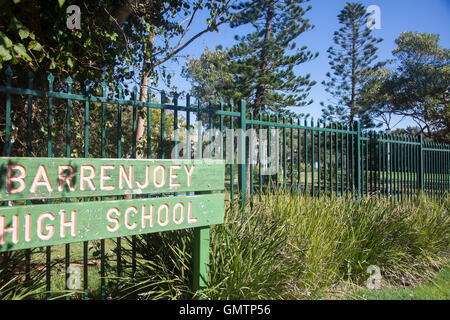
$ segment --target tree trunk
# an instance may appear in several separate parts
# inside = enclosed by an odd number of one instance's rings
[[[260,76],[266,77],[269,66],[270,55],[269,42],[272,36],[273,31],[274,9],[274,1],[271,1],[267,9],[266,21],[264,33],[264,38],[260,56],[261,63],[260,68]],[[253,119],[258,115],[258,111],[263,109],[264,105],[265,97],[267,93],[266,88],[266,82],[261,82],[257,84],[255,96],[255,100],[253,106]],[[255,144],[252,140],[245,144],[249,147],[246,148],[247,155],[246,153],[246,194],[249,195],[251,186],[251,178],[250,165],[252,160],[254,160],[250,158],[250,148],[254,148]]]
[[[151,75],[153,71],[153,67],[150,65],[147,70],[144,70],[146,64],[144,64],[140,86],[140,97],[139,101],[143,102],[147,102],[148,84],[148,79],[150,75]],[[144,134],[144,127],[145,119],[138,116],[136,138],[136,145],[138,146],[142,142],[142,138]],[[151,46],[153,46],[154,40],[154,35],[150,32],[149,38],[149,42]],[[142,154],[137,154],[137,158],[142,158]],[[150,108],[147,112],[151,112]],[[152,30],[153,32],[153,27]]]
[[[266,76],[268,68],[269,62],[269,52],[268,43],[272,35],[273,30],[274,8],[274,4],[272,1],[269,5],[268,11],[266,17],[266,21],[264,39],[261,51],[260,58],[261,62],[260,71],[260,76]],[[266,95],[266,83],[258,83],[255,96],[254,106],[254,110],[257,111],[261,110],[263,107],[264,99]]]

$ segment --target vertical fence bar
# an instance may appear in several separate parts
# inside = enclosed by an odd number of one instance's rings
[[[374,139],[374,135],[373,131],[369,131],[369,145],[370,149],[369,156],[369,172],[370,182],[369,193],[373,195],[374,189],[374,175],[375,171],[374,169],[375,165],[374,161],[376,152],[375,147]]]
[[[391,173],[392,171],[392,180],[391,178],[392,184],[392,192],[394,199],[399,195],[397,194],[398,188],[397,190],[398,183],[398,179],[397,172],[398,174],[397,159],[397,153],[398,149],[397,138],[396,134],[392,134],[390,139],[394,142],[391,143],[392,151],[392,168]]]
[[[379,196],[381,196],[383,188],[382,185],[382,176],[384,171],[382,167],[382,148],[381,135],[377,133],[376,132],[375,137],[377,144],[377,152],[378,156],[377,169],[376,183],[377,185],[376,189]]]
[[[264,181],[263,180],[262,170],[263,154],[262,156],[263,146],[263,136],[262,126],[260,123],[259,128],[259,147],[258,151],[259,159],[259,198],[261,202],[262,200],[263,186]],[[263,114],[262,110],[259,110],[259,121],[262,122],[263,120]]]
[[[432,148],[435,149],[431,152],[433,152],[433,184],[434,198],[436,199],[438,194],[437,189],[437,156],[438,152],[436,150],[436,143],[432,143]]]
[[[87,97],[85,104],[84,139],[84,158],[89,158],[89,128],[90,96],[90,85],[87,79],[84,84],[85,84],[85,93]],[[83,274],[84,278],[83,283],[84,295],[84,299],[88,301],[88,242],[84,240],[83,245],[83,270],[84,270]],[[88,201],[88,197],[84,197],[83,201]]]
[[[404,153],[404,163],[405,165],[403,169],[404,173],[403,194],[404,199],[408,199],[409,197],[409,146],[410,146],[409,142],[409,137],[405,135],[404,134],[403,139],[405,143],[403,147]]]
[[[231,192],[230,190],[231,196],[231,203],[234,203],[234,160],[235,162],[234,152],[235,148],[234,147],[234,118],[230,116],[230,122],[231,136],[229,140],[227,140],[231,143],[229,147],[227,146],[228,150],[230,150],[231,161],[230,170],[230,186]],[[233,112],[234,110],[234,105],[233,100],[230,100],[230,111]]]
[[[361,132],[360,125],[359,121],[355,121],[355,130],[357,134],[356,139],[356,180],[357,186],[356,184],[357,194],[358,201],[361,197]]]
[[[442,169],[442,152],[441,150],[442,148],[440,143],[438,143],[438,164],[438,188],[439,196],[442,196],[443,189],[442,188],[442,173],[441,175]]]
[[[407,153],[406,149],[407,145],[406,143],[407,141],[405,135],[402,135],[402,142],[404,142],[401,149],[402,153],[401,173],[402,175],[402,187],[401,200],[406,199],[406,181],[407,177],[406,173],[407,165]]]
[[[209,136],[210,140],[210,152],[209,156],[212,160],[213,156],[214,147],[213,149],[214,136],[214,112],[213,100],[211,97],[209,100],[208,106],[209,122],[209,126],[208,126],[210,134]]]
[[[122,105],[119,101],[117,110],[118,114],[117,135],[117,158],[121,159],[122,155]],[[120,278],[122,273],[122,263],[121,254],[122,248],[121,243],[121,239],[119,236],[116,240],[116,244],[117,258],[116,263],[117,273],[117,277]],[[118,86],[118,96],[119,100],[123,99],[123,85],[120,83]],[[119,281],[117,288],[120,289],[121,286]],[[118,196],[118,200],[122,200],[122,196]]]
[[[387,144],[386,139],[387,141],[387,136],[384,132],[381,136],[381,139],[385,140],[382,143],[382,166],[383,168],[382,175],[383,195],[386,196],[388,195],[387,191],[388,187],[387,181],[388,173],[388,166],[387,161],[388,157],[387,148]]]
[[[391,136],[390,134],[386,134],[386,140],[387,138],[386,147],[386,169],[387,167],[386,174],[386,192],[388,197],[391,198],[392,194],[392,145],[390,141],[391,140]]]
[[[317,120],[318,136],[318,145],[317,149],[318,155],[317,154],[318,170],[317,176],[318,178],[318,192],[319,198],[321,195],[321,182],[322,174],[321,169],[322,165],[321,164],[322,160],[321,153],[321,137],[322,133],[320,130],[320,124],[319,120]]]
[[[304,131],[304,139],[305,159],[305,193],[308,189],[308,171],[309,167],[308,162],[308,131],[306,128]],[[304,123],[305,129],[307,126],[307,121],[308,120],[304,119]]]
[[[409,150],[409,160],[410,158],[408,171],[409,173],[409,196],[411,200],[412,198],[414,193],[415,181],[415,176],[413,173],[413,169],[415,166],[415,159],[414,155],[415,139],[412,135],[409,140],[411,143]]]
[[[53,98],[49,97],[48,103],[48,107],[47,140],[47,156],[52,158],[52,143],[53,109]],[[51,288],[51,246],[46,246],[46,281],[47,299],[51,298],[50,294]],[[49,92],[53,92],[53,85],[54,77],[51,73],[47,78],[49,83]],[[51,199],[47,199],[46,203],[51,203]]]
[[[147,157],[149,160],[152,156],[151,151],[151,121],[152,123],[151,116],[152,118],[151,112],[152,110],[150,105],[152,101],[152,98],[150,89],[148,87],[147,92],[147,133],[146,131],[147,137],[146,136],[147,142]],[[189,97],[189,96],[190,95],[186,96]],[[190,146],[190,144],[187,145]]]
[[[71,157],[71,112],[72,100],[67,98],[66,126],[66,157],[69,158]],[[70,266],[70,244],[65,244],[65,289],[68,290],[68,283],[70,275],[68,271]],[[72,92],[72,85],[73,81],[70,75],[66,80],[68,87],[68,93],[71,94]],[[70,300],[70,296],[66,294],[66,300]],[[70,202],[70,198],[66,198],[66,202]]]
[[[370,190],[370,186],[371,176],[370,178],[371,172],[370,168],[371,160],[371,136],[370,132],[366,132],[365,134],[366,140],[365,145],[366,143],[365,163],[365,193],[366,197],[369,194]]]
[[[349,178],[350,172],[350,161],[349,142],[350,128],[348,124],[345,124],[346,136],[346,179],[346,193],[348,193],[350,189],[350,176]]]
[[[276,148],[275,150],[277,167],[276,174],[276,187],[278,190],[279,186],[279,169],[280,159],[279,140],[279,127],[277,126],[275,127],[274,127],[276,131]],[[275,121],[278,126],[279,123],[279,115],[277,112],[275,115]]]
[[[132,156],[135,160],[137,157],[137,106],[136,102],[138,98],[137,89],[134,85],[132,95],[132,121],[133,119],[132,128]],[[134,277],[136,270],[136,237],[134,234],[131,238],[131,272]],[[136,195],[134,193],[131,197],[132,199],[136,199]]]
[[[327,131],[325,130],[323,131],[324,137],[324,151],[323,156],[324,162],[323,160],[324,182],[324,195],[327,194],[327,172],[328,168],[327,163]],[[323,123],[323,128],[325,129],[326,125],[325,120]]]
[[[298,136],[297,137],[297,142],[298,146],[297,147],[298,155],[297,159],[298,163],[297,162],[298,177],[297,182],[298,180],[298,188],[300,192],[302,191],[301,184],[301,171],[302,173],[301,166],[301,149],[302,151],[301,144],[301,132],[300,125],[301,127],[300,119],[297,119],[298,130],[297,131]]]
[[[11,131],[10,133],[11,127],[11,95],[8,90],[6,93],[5,115],[5,139],[4,156],[7,156],[6,157],[10,156],[11,138]],[[13,73],[10,67],[8,67],[5,73],[6,74],[7,82],[7,87],[10,88],[11,86],[11,80]]]
[[[268,136],[267,154],[267,158],[270,159],[271,159],[271,127],[272,126],[268,125],[268,133],[267,138]],[[271,190],[271,185],[273,180],[271,175],[270,174],[268,181],[268,191],[270,194]],[[269,113],[267,113],[267,122],[270,123],[270,118],[271,118]],[[277,164],[278,166],[278,163]]]
[[[106,296],[106,285],[105,278],[106,274],[105,265],[106,264],[105,257],[105,240],[101,238],[100,243],[100,256],[101,260],[100,265],[100,280],[101,300],[105,300]],[[103,101],[101,105],[102,109],[101,132],[101,157],[106,159],[106,103]],[[102,89],[102,97],[106,102],[107,94],[107,84],[104,80],[101,85]],[[106,198],[102,196],[101,199],[102,201]]]
[[[312,163],[311,176],[312,181],[311,186],[311,194],[314,195],[315,193],[315,169],[315,143],[314,138],[315,134],[314,125],[314,120],[315,119],[311,118],[311,149],[312,147],[311,154],[311,159]]]
[[[364,192],[366,196],[369,194],[370,184],[370,166],[371,146],[371,140],[370,132],[367,132],[364,134],[366,138],[365,144],[366,148],[365,157],[365,187]]]
[[[283,181],[284,189],[286,189],[287,171],[287,147],[286,128],[286,119],[285,115],[282,116],[283,128]]]
[[[191,112],[189,109],[191,105],[190,100],[190,96],[188,93],[186,96],[186,105],[187,109],[186,114],[186,150],[185,148],[186,154],[183,154],[184,158],[189,159],[191,159],[191,138],[190,140],[191,134],[190,130],[191,124]]]
[[[294,135],[293,120],[291,117],[290,122],[291,126],[290,135],[290,155],[291,159],[290,163],[291,169],[291,191],[295,190],[294,189]]]
[[[254,159],[254,145],[255,147],[254,138],[254,134],[253,130],[254,128],[253,123],[254,117],[253,115],[254,111],[252,108],[249,110],[250,114],[250,118],[251,122],[250,125],[249,152],[248,150],[249,154],[250,163],[248,165],[251,167],[249,168],[250,174],[250,198],[252,203],[253,201],[253,196],[254,180],[253,182],[254,174],[254,163],[253,165]]]
[[[247,166],[246,159],[247,161],[246,152],[246,134],[245,136],[246,128],[246,105],[245,100],[241,100],[240,107],[240,128],[242,131],[240,138],[240,149],[241,149],[239,153],[240,157],[238,165],[239,171],[239,185],[241,193],[241,205],[244,205],[246,198],[246,190],[247,186],[246,175],[246,164]]]
[[[331,197],[333,194],[333,154],[333,141],[335,134],[335,132],[331,131],[330,134],[330,147],[329,151],[330,165],[330,191]],[[333,123],[330,123],[330,128],[333,129]]]
[[[343,131],[341,131],[340,138],[341,138],[341,142],[340,147],[341,145],[340,154],[340,165],[341,165],[340,169],[340,173],[341,177],[340,178],[341,196],[343,196],[344,192],[344,135]],[[340,129],[343,130],[344,128],[344,127],[341,122],[340,127]]]
[[[161,159],[165,159],[165,140],[164,142],[165,134],[165,112],[166,96],[164,91],[161,91],[161,105],[162,105],[160,117],[161,134],[160,139],[160,150],[161,154],[160,155]]]
[[[32,103],[33,103],[32,99],[32,95],[28,95],[27,108],[27,145],[26,156],[29,157],[32,155],[32,110],[33,108]],[[29,285],[31,280],[30,276],[31,266],[31,249],[25,249],[25,274],[26,272],[25,278],[26,284]],[[34,74],[30,71],[28,74],[28,87],[31,91],[33,87]],[[26,199],[26,205],[30,205],[31,201]],[[67,271],[67,266],[66,269]]]
[[[339,173],[338,175],[339,169],[339,139],[338,132],[339,126],[336,122],[335,124],[335,130],[336,130],[334,134],[335,140],[334,155],[335,153],[335,192],[337,196],[339,193]]]
[[[395,147],[396,146],[394,142],[395,136],[394,134],[390,134],[389,137],[390,143],[389,141],[390,161],[389,165],[390,167],[390,173],[389,177],[390,187],[390,194],[394,200],[396,195],[395,191],[396,191],[395,187],[396,177],[395,172],[396,174],[395,160],[396,156]]]
[[[423,167],[423,184],[424,190],[428,195],[429,191],[429,172],[430,170],[429,165],[429,161],[428,150],[423,150],[423,156],[424,160]],[[427,147],[427,143],[424,143],[423,146],[424,149]]]

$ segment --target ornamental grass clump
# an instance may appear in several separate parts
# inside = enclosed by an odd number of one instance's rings
[[[429,279],[440,269],[449,265],[450,232],[450,219],[448,213],[450,206],[450,195],[438,200],[422,195],[410,200],[398,201],[391,198],[366,197],[356,201],[353,196],[331,197],[327,195],[315,197],[295,191],[280,190],[260,196],[255,194],[252,204],[226,203],[225,223],[211,226],[210,264],[209,288],[203,293],[210,299],[307,299],[334,298],[342,283],[357,287],[365,286],[368,278],[367,268],[373,264],[380,269],[382,278],[381,285],[385,287],[414,285]],[[127,281],[129,297],[171,299],[188,299],[197,297],[191,289],[192,277],[192,230],[137,236],[137,273]]]

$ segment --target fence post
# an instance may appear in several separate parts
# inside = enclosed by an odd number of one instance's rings
[[[240,124],[241,134],[239,138],[242,139],[238,143],[238,174],[239,186],[241,193],[241,204],[244,205],[246,198],[246,190],[247,186],[246,175],[246,165],[247,167],[246,159],[247,161],[246,152],[246,105],[245,100],[241,100],[240,117]]]
[[[208,284],[209,278],[209,263],[210,259],[209,255],[210,239],[210,229],[209,225],[204,227],[200,227],[194,228],[193,261],[193,288],[194,292],[200,293],[198,299],[204,299],[202,291],[206,289]]]
[[[356,150],[355,157],[355,162],[356,178],[355,182],[356,182],[357,195],[358,201],[361,197],[361,133],[360,122],[355,120],[354,125],[354,129],[356,132],[356,145],[355,152]]]
[[[419,177],[419,190],[422,191],[423,191],[424,181],[424,163],[423,144],[423,137],[421,134],[419,137],[420,144],[419,153],[420,151],[419,158],[419,173],[418,171]]]

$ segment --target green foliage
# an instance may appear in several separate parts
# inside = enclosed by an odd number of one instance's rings
[[[335,46],[330,47],[327,51],[330,65],[332,72],[327,73],[328,80],[322,82],[326,89],[325,89],[333,98],[332,103],[327,105],[323,102],[320,104],[324,107],[322,110],[324,119],[332,121],[336,121],[352,122],[357,119],[361,122],[361,128],[372,128],[376,125],[370,117],[369,113],[365,109],[361,107],[359,100],[364,98],[362,87],[369,77],[386,63],[382,62],[376,62],[377,58],[376,52],[379,49],[375,46],[383,40],[378,39],[373,36],[370,28],[367,28],[367,20],[370,15],[362,4],[358,2],[347,3],[338,16],[338,20],[342,27],[334,33],[333,39]]]
[[[413,200],[398,202],[393,199],[364,198],[359,202],[348,196],[340,198],[324,196],[318,198],[287,191],[275,191],[275,193],[263,195],[262,200],[256,194],[253,205],[241,206],[237,203],[226,205],[225,223],[211,227],[210,285],[206,292],[207,297],[213,299],[314,299],[340,296],[343,283],[352,286],[365,286],[368,275],[366,271],[369,265],[379,265],[383,279],[382,285],[391,287],[417,284],[432,277],[439,268],[448,265],[449,228],[450,224],[448,212],[450,196],[436,201],[422,195]],[[142,298],[186,299],[194,297],[191,288],[192,231],[139,236],[137,243],[138,268],[137,275],[128,279],[127,286],[132,293]]]
[[[235,85],[233,79],[233,75],[230,70],[229,65],[230,61],[227,56],[227,51],[220,48],[216,48],[216,51],[210,51],[207,47],[198,60],[194,58],[187,61],[185,66],[183,66],[182,76],[191,81],[192,87],[191,92],[196,96],[201,97],[206,101],[213,99],[214,101],[218,101],[222,98],[229,101],[231,99],[238,100],[240,95],[235,89]]]
[[[435,34],[404,32],[396,40],[397,47],[393,51],[395,67],[392,71],[387,69],[380,69],[370,77],[362,89],[364,93],[360,102],[372,117],[381,119],[390,130],[392,115],[412,118],[418,126],[414,131],[418,134],[424,134],[427,138],[445,142],[450,142],[450,120],[448,94],[449,87],[448,80],[450,73],[449,65],[450,57],[449,50],[439,46],[439,36]]]
[[[439,46],[439,35],[413,32],[404,32],[396,40],[397,47],[393,50],[396,68],[392,72],[388,72],[382,77],[368,84],[365,90],[370,93],[365,103],[368,107],[372,115],[377,116],[384,114],[392,114],[412,118],[420,128],[420,132],[431,138],[445,142],[450,142],[450,113],[448,93],[449,89],[450,67],[450,50]]]
[[[25,269],[25,250],[20,251],[14,251],[2,254],[0,257],[0,300],[19,300],[28,299],[43,291],[45,288],[44,276],[45,278],[45,270],[37,268],[31,268],[27,273]]]
[[[254,32],[241,36],[234,36],[238,43],[231,48],[226,50],[219,48],[214,52],[207,50],[199,60],[191,59],[187,64],[184,74],[194,85],[194,94],[209,93],[215,91],[213,98],[219,97],[236,100],[245,99],[255,112],[266,109],[276,111],[283,110],[289,106],[303,106],[313,102],[306,100],[310,89],[316,83],[311,80],[309,74],[305,76],[297,75],[295,68],[317,56],[319,53],[313,53],[305,47],[297,48],[295,42],[302,33],[314,28],[304,16],[312,7],[302,8],[304,1],[286,1],[262,0],[252,2],[245,2],[235,7],[236,11],[248,7],[232,20],[231,27],[238,27],[244,25],[250,25],[254,27]],[[205,69],[212,72],[205,73]]]

